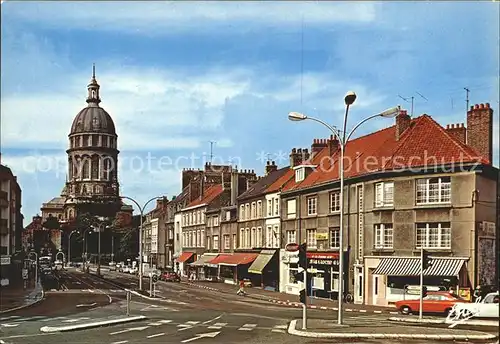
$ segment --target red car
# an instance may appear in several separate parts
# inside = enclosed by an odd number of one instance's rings
[[[423,313],[439,313],[447,315],[456,303],[466,303],[469,302],[455,295],[453,295],[448,292],[428,292],[426,296],[423,300]],[[420,299],[413,299],[411,300],[401,300],[396,302],[395,304],[398,310],[403,314],[414,314],[420,312]]]
[[[160,279],[163,281],[170,282],[180,282],[181,280],[180,276],[175,272],[171,271],[164,271],[161,275]]]

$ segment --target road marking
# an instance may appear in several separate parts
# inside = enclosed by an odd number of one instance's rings
[[[208,329],[221,329],[223,327],[227,325],[227,323],[216,323],[213,325],[208,327]]]
[[[147,336],[146,338],[153,338],[165,335],[165,333],[157,333],[159,334],[155,334]]]
[[[124,344],[129,342],[126,340],[124,341],[113,342],[112,344]]]
[[[134,331],[142,331],[150,327],[148,326],[144,326],[142,327],[130,328],[123,330],[115,332],[110,333],[110,335],[122,334],[123,333]]]
[[[251,331],[258,325],[256,324],[246,324],[244,325],[237,330],[244,331]]]
[[[81,282],[74,282],[74,284],[79,285],[81,285]]]
[[[284,324],[286,325],[275,325],[274,328],[277,329],[287,329],[288,327],[288,325]]]
[[[203,324],[207,324],[213,321],[220,319],[222,316],[222,314],[214,318],[203,322]]]
[[[97,303],[93,302],[95,303],[89,304],[82,304],[76,305],[77,308],[84,307],[91,307],[97,305]]]
[[[21,316],[6,316],[8,317],[4,317],[0,318],[0,321],[8,320],[11,319],[18,318]]]
[[[91,318],[85,317],[80,317],[82,318],[70,319],[61,321],[61,322],[66,323],[79,322],[77,321],[87,320]]]
[[[214,332],[199,334],[198,333],[195,337],[181,341],[181,343],[185,343],[193,341],[198,339],[205,338],[213,338],[217,336],[220,332],[219,330],[218,332]]]
[[[201,322],[199,321],[187,321],[186,324],[193,325],[199,324]]]
[[[151,326],[159,326],[165,324],[171,323],[173,321],[171,320],[160,320],[156,322],[152,322],[147,325]]]
[[[10,324],[4,323],[6,324],[0,324],[1,326],[6,327],[15,327],[19,326],[19,323],[15,324]]]
[[[67,319],[67,317],[55,317],[53,318],[49,318],[41,320],[42,322],[46,322],[51,321],[60,320]]]

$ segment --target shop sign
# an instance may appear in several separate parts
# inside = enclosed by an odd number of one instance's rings
[[[338,260],[317,259],[309,259],[309,264],[316,265],[330,265],[334,266],[338,265]]]
[[[328,240],[328,233],[316,233],[316,240]]]
[[[337,252],[327,252],[323,253],[317,252],[307,252],[307,258],[312,259],[334,260],[338,260],[339,258],[339,253]]]
[[[0,265],[10,265],[11,261],[11,257],[9,256],[2,256],[0,259]]]

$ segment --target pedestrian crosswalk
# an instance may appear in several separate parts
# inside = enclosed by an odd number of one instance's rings
[[[0,318],[0,328],[13,328],[21,326],[25,323],[34,322],[41,322],[46,323],[50,322],[59,323],[73,323],[82,322],[86,321],[90,319],[89,317],[62,316],[54,317],[39,315],[37,316],[6,316]]]

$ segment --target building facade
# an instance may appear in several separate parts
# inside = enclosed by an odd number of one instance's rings
[[[13,281],[21,278],[21,269],[20,265],[24,262],[18,260],[18,256],[22,248],[22,242],[23,216],[21,210],[21,188],[16,177],[9,167],[0,164],[0,273],[0,286],[4,286],[9,285]]]

